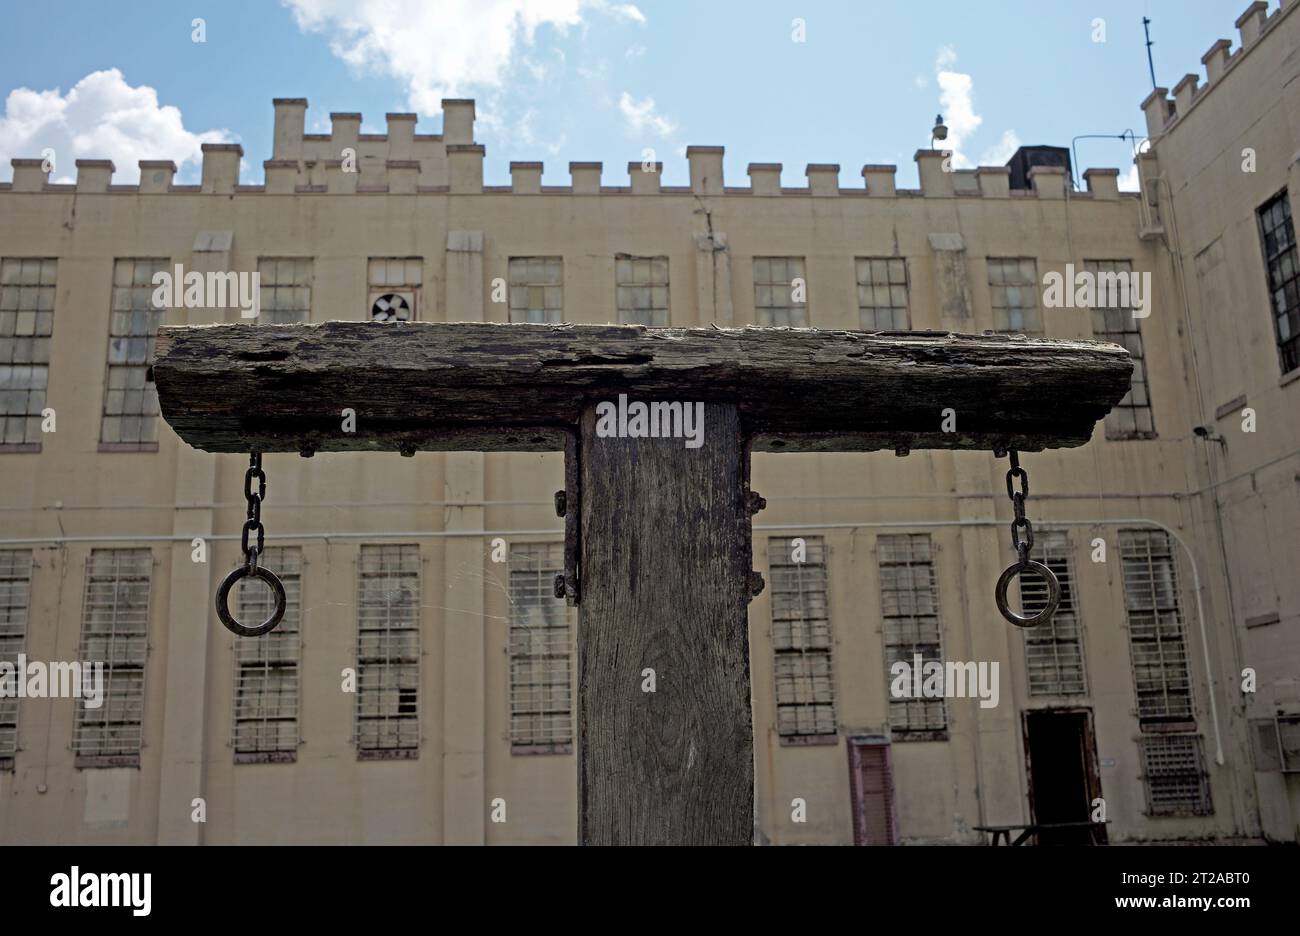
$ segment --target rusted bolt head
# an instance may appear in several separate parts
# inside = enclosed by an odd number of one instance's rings
[[[557,598],[564,598],[566,595],[566,590],[565,577],[564,573],[557,573],[554,582],[554,596]]]
[[[567,512],[567,494],[565,490],[560,490],[555,492],[554,497],[555,510],[558,517],[563,518]]]

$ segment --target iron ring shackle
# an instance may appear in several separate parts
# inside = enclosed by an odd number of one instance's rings
[[[266,567],[243,565],[236,568],[225,577],[216,594],[215,603],[218,616],[225,627],[233,633],[242,637],[254,637],[263,635],[274,629],[281,621],[286,611],[287,599],[283,584],[277,575]],[[271,589],[275,600],[275,606],[270,616],[260,625],[251,627],[239,623],[229,611],[229,592],[238,581],[249,576],[260,579],[266,582]]]
[[[1000,614],[1010,623],[1021,628],[1033,628],[1051,619],[1060,604],[1062,592],[1059,580],[1054,572],[1047,566],[1035,560],[1029,559],[1023,562],[1018,562],[1006,568],[1000,576],[995,589],[995,601]],[[1007,590],[1012,579],[1027,571],[1034,571],[1044,579],[1048,587],[1047,599],[1043,608],[1034,615],[1026,616],[1017,613],[1010,608],[1007,599]]]

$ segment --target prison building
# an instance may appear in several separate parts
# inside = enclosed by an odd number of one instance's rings
[[[152,303],[158,272],[258,272],[262,323],[415,320],[994,332],[1119,342],[1134,358],[1131,390],[1084,447],[1026,454],[1036,555],[1058,573],[1065,594],[1050,626],[1013,629],[994,610],[993,583],[1012,558],[1004,467],[991,453],[755,454],[752,485],[768,502],[754,522],[754,565],[768,584],[749,606],[757,843],[982,843],[985,828],[1105,818],[1108,842],[1296,840],[1300,816],[1300,269],[1293,222],[1300,196],[1300,1],[1280,5],[1255,2],[1205,57],[1206,81],[1193,73],[1143,104],[1150,143],[1137,158],[1140,193],[1120,192],[1118,170],[1031,165],[1021,186],[1005,166],[946,172],[944,152],[918,151],[919,189],[898,188],[894,165],[809,164],[800,186],[780,164],[750,163],[746,179],[725,178],[722,146],[689,147],[689,185],[663,185],[661,164],[570,163],[567,178],[535,161],[510,164],[510,185],[487,185],[471,100],[445,100],[441,134],[417,134],[414,114],[388,114],[386,134],[360,133],[360,114],[334,113],[331,134],[305,134],[306,99],[276,99],[274,145],[260,184],[241,184],[239,144],[205,144],[198,184],[179,184],[173,162],[142,161],[138,183],[120,184],[109,161],[78,160],[75,181],[53,180],[40,159],[15,159],[0,211],[0,661],[102,661],[103,699],[0,697],[0,841],[120,843],[571,843],[576,839],[575,610],[552,596],[564,535],[551,498],[565,483],[558,453],[267,454],[266,563],[284,577],[289,611],[269,637],[239,641],[217,623],[212,594],[240,558],[245,457],[202,453],[180,442],[160,417],[150,366],[158,325],[242,321],[239,307]],[[1147,309],[1048,306],[1043,281],[1069,265],[1078,273],[1150,275]],[[996,700],[893,693],[896,663],[997,664]],[[237,599],[242,617],[264,612],[266,596],[247,589]],[[653,663],[659,686],[675,678],[671,659]],[[1045,599],[1032,585],[1019,597],[1027,608]]]

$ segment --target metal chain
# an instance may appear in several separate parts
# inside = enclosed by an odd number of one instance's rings
[[[1013,504],[1014,519],[1011,525],[1012,544],[1018,555],[1020,568],[1025,567],[1029,561],[1029,553],[1034,543],[1032,524],[1025,515],[1025,502],[1029,494],[1029,482],[1027,472],[1020,465],[1017,451],[1012,450],[1008,453],[1011,466],[1006,475],[1007,493]],[[1020,479],[1020,491],[1014,491],[1014,480]],[[1022,528],[1026,532],[1022,541],[1020,533]]]
[[[1018,451],[1009,451],[1010,468],[1006,475],[1007,492],[1013,506],[1014,518],[1011,524],[1011,540],[1019,561],[1005,569],[995,586],[995,602],[999,611],[1007,621],[1021,627],[1033,627],[1051,619],[1060,602],[1061,590],[1059,580],[1053,571],[1044,564],[1030,559],[1030,552],[1034,544],[1033,527],[1025,513],[1025,504],[1029,494],[1029,479],[1026,471],[1020,466]],[[1042,577],[1047,587],[1047,595],[1043,606],[1037,613],[1027,616],[1019,614],[1011,609],[1007,600],[1007,590],[1011,580],[1031,570]],[[1019,490],[1015,489],[1018,478]]]
[[[260,452],[252,452],[250,456],[250,466],[245,474],[244,493],[247,503],[247,518],[241,534],[241,548],[246,558],[246,567],[249,574],[256,572],[258,565],[258,558],[264,551],[265,530],[261,520],[261,505],[266,493],[266,475],[262,468],[262,457]],[[249,539],[250,533],[256,531],[256,546],[251,545]],[[258,489],[255,494],[252,489],[252,481],[258,480]]]
[[[259,567],[258,560],[264,551],[265,530],[261,521],[261,506],[266,494],[266,476],[263,470],[261,453],[255,451],[250,454],[250,464],[245,476],[244,492],[247,503],[247,517],[241,533],[241,547],[245,556],[245,565],[237,567],[225,577],[218,589],[215,603],[219,619],[232,632],[242,637],[260,636],[274,629],[282,619],[287,607],[287,599],[283,584],[275,573],[264,567]],[[239,623],[230,611],[229,603],[231,588],[244,577],[255,577],[263,580],[271,590],[275,604],[270,616],[259,625],[250,626]],[[250,542],[250,535],[256,531],[256,542]],[[258,484],[254,492],[254,480]]]

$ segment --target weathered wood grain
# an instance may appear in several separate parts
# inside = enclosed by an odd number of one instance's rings
[[[745,454],[738,409],[735,404],[708,404],[702,448],[686,449],[680,439],[601,438],[596,434],[594,408],[585,409],[581,423],[581,601],[579,605],[578,676],[579,841],[585,844],[752,844],[753,834],[753,760],[747,620],[751,558],[751,517],[745,501]],[[645,669],[655,670],[656,692],[642,692]]]
[[[647,399],[736,403],[743,432],[759,451],[862,451],[897,448],[1016,448],[1026,451],[1083,444],[1097,422],[1128,390],[1132,364],[1124,348],[1107,343],[917,332],[871,333],[801,329],[652,329],[639,326],[331,322],[312,325],[211,325],[161,328],[153,371],[164,418],[185,442],[206,451],[469,450],[558,450],[588,401],[622,391]],[[943,409],[956,410],[957,432],[941,431]],[[356,412],[356,432],[342,432],[342,410]]]

